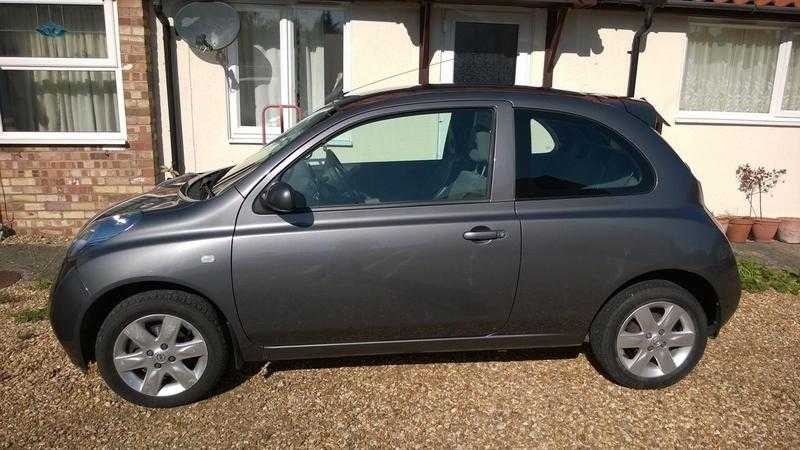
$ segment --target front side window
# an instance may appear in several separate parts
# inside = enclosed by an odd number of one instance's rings
[[[785,119],[798,116],[800,112],[800,84],[796,81],[800,75],[800,66],[797,62],[798,44],[798,35],[796,30],[771,27],[709,23],[692,23],[689,28],[683,84],[680,101],[680,117],[719,118]]]
[[[615,132],[600,124],[588,119],[566,114],[529,110],[516,110],[515,115],[516,151],[516,195],[518,199],[529,199],[555,197],[575,197],[605,195],[616,195],[645,192],[652,188],[653,180],[648,164],[635,148]]]
[[[301,206],[314,207],[346,205],[418,202],[481,201],[489,198],[489,185],[494,124],[492,109],[455,109],[448,111],[441,111],[399,116],[364,123],[337,135],[299,159],[282,174],[280,180],[287,183],[299,194]],[[347,146],[338,145],[343,140],[349,142]]]
[[[68,3],[8,2],[0,1],[0,142],[15,143],[123,143],[125,138],[121,89],[121,68],[117,56],[117,34],[112,1],[77,1]]]
[[[343,87],[344,62],[344,30],[346,22],[346,10],[333,8],[287,7],[242,4],[234,6],[239,10],[241,25],[239,38],[228,50],[228,76],[230,103],[230,135],[233,141],[252,142],[268,141],[282,132],[280,127],[282,114],[284,130],[306,115],[321,107]],[[290,105],[298,107],[300,111],[277,109],[276,105]]]

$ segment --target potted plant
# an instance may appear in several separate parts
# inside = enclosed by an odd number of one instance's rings
[[[755,203],[758,199],[758,218],[754,220],[749,218],[754,239],[759,242],[768,242],[773,240],[781,220],[764,218],[762,204],[763,195],[769,193],[781,180],[786,173],[785,169],[774,169],[768,170],[763,167],[753,168],[748,164],[738,166],[736,173],[739,184],[739,190],[744,193],[749,205],[749,216],[752,217],[756,213]],[[740,241],[729,237],[733,242],[744,242],[747,236],[742,237],[740,233],[736,237]],[[745,230],[739,229],[739,233]]]
[[[800,218],[796,217],[780,217],[781,222],[778,228],[777,236],[780,241],[787,243],[797,244],[800,243]]]

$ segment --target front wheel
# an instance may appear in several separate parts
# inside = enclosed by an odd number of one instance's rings
[[[101,326],[95,348],[99,371],[108,385],[120,396],[138,405],[150,407],[170,407],[191,403],[207,396],[217,384],[227,365],[228,357],[226,336],[219,320],[209,304],[202,298],[180,291],[157,290],[137,294],[123,301],[113,309]]]
[[[611,299],[601,310],[593,322],[590,333],[590,342],[593,354],[611,380],[623,386],[640,389],[653,389],[672,385],[688,374],[700,360],[704,352],[707,338],[707,319],[702,307],[693,295],[678,285],[665,281],[647,281],[626,288]]]

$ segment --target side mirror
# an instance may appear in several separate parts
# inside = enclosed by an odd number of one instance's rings
[[[295,193],[289,184],[282,182],[276,182],[259,195],[259,202],[265,210],[272,210],[279,213],[290,213],[296,209]]]

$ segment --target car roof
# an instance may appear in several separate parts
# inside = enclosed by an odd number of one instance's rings
[[[550,88],[513,85],[478,85],[456,84],[428,84],[426,85],[417,85],[409,87],[376,91],[363,94],[346,94],[334,102],[337,107],[353,107],[363,104],[372,104],[377,102],[394,100],[411,96],[441,95],[446,96],[450,94],[487,93],[500,97],[506,96],[514,96],[522,94],[548,95],[577,98],[596,101],[600,99],[621,99],[626,97],[575,92]]]
[[[614,106],[640,119],[658,131],[666,121],[658,113],[652,105],[644,99],[636,99],[629,97],[575,92],[550,88],[512,85],[473,85],[451,84],[428,84],[402,88],[372,92],[360,95],[345,95],[333,101],[334,108],[341,110],[347,110],[401,101],[430,100],[445,99],[453,95],[487,94],[500,100],[512,100],[529,95],[550,96],[557,98],[571,99]]]

